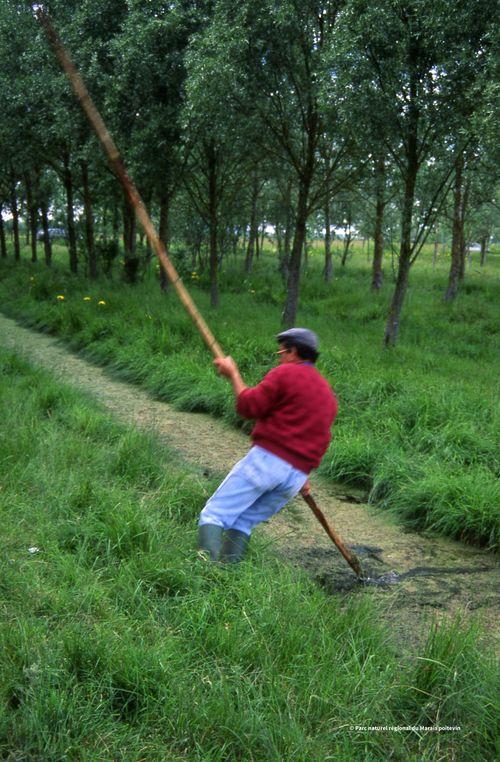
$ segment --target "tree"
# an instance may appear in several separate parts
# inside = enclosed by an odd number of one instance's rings
[[[387,347],[397,342],[401,313],[408,284],[410,270],[439,214],[451,184],[454,148],[452,141],[463,112],[463,101],[470,99],[481,67],[481,53],[487,44],[494,5],[487,0],[459,1],[450,15],[448,3],[438,0],[406,0],[402,3],[384,0],[374,5],[362,0],[350,0],[342,16],[343,24],[350,33],[342,36],[343,44],[339,54],[358,104],[354,109],[382,135],[385,146],[399,170],[401,181],[401,239],[396,283],[386,323],[384,341]],[[426,168],[427,202],[416,217],[414,209],[422,167]],[[460,146],[467,145],[467,132],[459,134]]]
[[[219,303],[218,278],[219,263],[218,248],[219,229],[224,203],[231,197],[233,188],[239,180],[242,169],[249,161],[245,125],[240,123],[235,111],[227,108],[229,83],[232,73],[232,65],[223,66],[219,57],[221,41],[218,35],[218,25],[211,25],[194,37],[186,55],[187,79],[184,118],[186,131],[190,138],[188,143],[189,159],[185,184],[193,204],[209,229],[210,304],[215,309]]]
[[[240,3],[237,7],[228,0],[219,0],[210,29],[219,77],[221,71],[228,72],[225,100],[235,112],[241,114],[257,151],[282,168],[282,172],[292,177],[295,200],[293,238],[287,263],[287,292],[282,319],[285,326],[295,323],[298,304],[302,256],[306,234],[307,221],[312,211],[323,206],[325,199],[332,196],[353,172],[352,164],[347,159],[349,140],[341,128],[335,100],[331,95],[332,78],[326,53],[329,38],[333,35],[341,2],[300,2],[292,0],[278,5],[267,0]]]

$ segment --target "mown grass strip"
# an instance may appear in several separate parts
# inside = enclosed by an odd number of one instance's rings
[[[0,756],[18,759],[142,759],[257,760],[377,759],[422,760],[460,756],[489,760],[493,752],[493,703],[495,675],[491,659],[477,650],[477,629],[460,630],[457,625],[433,628],[421,659],[400,659],[371,602],[359,597],[348,602],[327,596],[297,572],[268,557],[257,544],[240,567],[223,568],[200,561],[195,554],[195,517],[213,485],[174,461],[169,452],[150,437],[114,423],[82,395],[53,381],[47,373],[32,369],[12,353],[0,349],[0,510],[4,550],[0,563]],[[462,726],[458,732],[350,730],[356,726]]]

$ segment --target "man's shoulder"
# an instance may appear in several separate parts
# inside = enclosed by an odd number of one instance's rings
[[[283,379],[285,381],[289,380],[296,383],[298,379],[305,384],[313,384],[324,385],[331,388],[329,383],[325,377],[320,373],[314,364],[310,363],[287,363],[274,368],[267,375],[274,374],[274,377]]]
[[[272,385],[277,388],[282,389],[293,383],[293,380],[297,377],[292,367],[293,364],[285,364],[276,366],[269,370],[262,379],[261,384],[263,381],[266,386]]]

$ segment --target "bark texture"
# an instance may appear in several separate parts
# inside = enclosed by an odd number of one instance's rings
[[[253,263],[253,259],[256,247],[258,247],[258,230],[257,209],[257,205],[259,193],[259,183],[257,174],[254,172],[252,187],[251,206],[251,213],[249,235],[246,252],[244,270],[247,275],[252,271]]]
[[[33,179],[30,172],[26,172],[25,175],[26,200],[29,223],[29,227],[31,248],[31,262],[37,262],[37,254],[38,210],[35,198],[36,196],[36,191],[34,186]]]
[[[384,240],[383,237],[383,229],[384,213],[386,204],[385,193],[385,163],[383,157],[377,162],[376,169],[376,205],[374,235],[374,247],[372,267],[372,278],[371,287],[373,291],[379,291],[382,285],[383,279],[383,272],[382,268]]]
[[[169,242],[169,225],[170,201],[167,193],[162,193],[160,200],[159,237],[168,252]],[[162,292],[167,293],[169,289],[170,282],[162,266],[160,268],[160,288]]]
[[[407,289],[411,264],[412,245],[411,240],[413,209],[418,168],[417,133],[415,124],[408,141],[408,157],[402,215],[401,239],[397,279],[386,322],[384,337],[384,345],[387,347],[395,345],[398,337],[401,312]],[[416,114],[412,117],[416,120]]]
[[[12,172],[10,180],[10,205],[12,217],[12,229],[14,249],[14,257],[15,261],[20,261],[19,220],[19,214],[17,198],[16,178]]]
[[[451,260],[447,286],[444,296],[444,301],[450,301],[454,300],[458,292],[459,284],[463,276],[465,255],[465,246],[463,226],[463,217],[464,213],[463,206],[463,176],[464,160],[463,153],[460,153],[455,162],[455,169],[453,195],[453,220],[452,233]]]
[[[288,271],[287,292],[282,318],[282,324],[286,329],[295,325],[298,303],[301,263],[302,253],[306,235],[306,226],[308,213],[307,209],[307,205],[310,183],[310,179],[301,181],[299,188],[298,201],[294,236]]]
[[[134,211],[130,204],[126,195],[124,195],[123,214],[123,224],[124,262],[124,270],[125,280],[130,283],[137,282],[139,261],[136,255],[136,220]]]
[[[52,248],[49,231],[48,208],[47,200],[43,198],[40,205],[44,247],[44,257],[46,266],[50,267],[52,263]]]
[[[74,194],[73,177],[70,165],[70,154],[66,152],[63,157],[63,179],[66,195],[67,229],[67,235],[69,255],[69,261],[70,271],[75,274],[78,272],[78,261],[76,239],[76,234],[74,214]]]
[[[81,161],[82,183],[85,220],[85,236],[88,261],[88,270],[90,279],[95,279],[98,274],[98,269],[94,238],[94,226],[92,196],[90,188],[88,166],[87,162]]]
[[[324,208],[325,226],[325,236],[324,241],[325,247],[324,278],[325,282],[331,282],[333,275],[333,263],[331,247],[331,232],[330,209],[330,203],[327,201]]]

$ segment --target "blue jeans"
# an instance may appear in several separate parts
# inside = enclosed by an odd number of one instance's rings
[[[296,495],[307,480],[307,474],[299,470],[281,458],[258,446],[253,446],[246,456],[236,464],[206,504],[200,515],[199,525],[210,524],[220,526],[226,529],[236,529],[250,536],[253,527],[274,515],[290,500]]]

